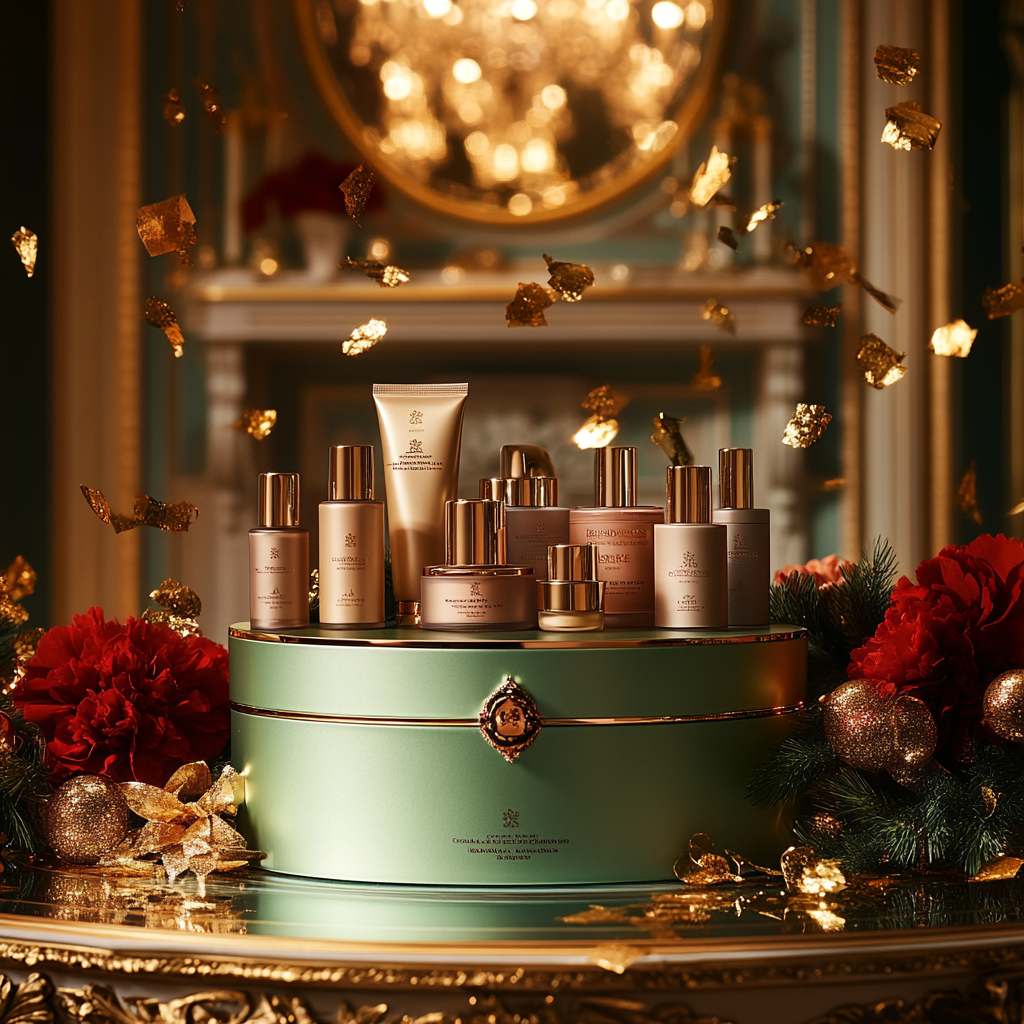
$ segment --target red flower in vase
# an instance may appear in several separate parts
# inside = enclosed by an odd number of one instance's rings
[[[874,637],[852,653],[848,677],[877,680],[882,696],[906,694],[926,702],[938,725],[938,749],[948,748],[955,757],[963,754],[982,719],[982,700],[986,687],[997,674],[1024,664],[1024,542],[1003,536],[982,535],[966,546],[950,546],[918,565],[916,584],[903,576],[895,587],[890,606]]]
[[[124,624],[104,620],[102,609],[92,608],[83,615],[74,616],[72,625],[52,628],[40,639],[37,651],[11,696],[27,720],[39,726],[45,739],[52,780],[58,781],[79,772],[103,775],[116,781],[139,781],[162,787],[174,770],[188,762],[216,757],[224,748],[229,737],[228,656],[224,647],[200,636],[184,637],[163,625],[129,617]]]

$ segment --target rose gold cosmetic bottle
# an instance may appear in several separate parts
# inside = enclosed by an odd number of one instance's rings
[[[548,556],[548,578],[537,582],[538,623],[541,630],[574,632],[600,630],[604,625],[603,600],[605,584],[597,580],[597,547],[592,544],[582,545],[551,545]]]
[[[519,630],[535,628],[537,620],[535,583],[532,568],[505,564],[504,504],[498,500],[460,500],[446,502],[446,565],[425,567],[421,584],[421,616],[423,629],[463,631]]]
[[[711,468],[704,466],[670,466],[667,471],[666,502],[666,524],[655,525],[655,623],[658,628],[679,629],[724,629],[728,624],[728,567],[726,555],[726,527],[712,524]]]
[[[382,502],[373,500],[374,488],[373,445],[343,445],[329,448],[328,500],[319,504],[319,550],[320,624],[326,628],[379,628],[384,626],[384,507]]]
[[[729,576],[729,612],[728,621],[730,626],[767,626],[770,621],[769,599],[770,581],[770,514],[767,508],[753,508],[753,484],[752,449],[728,448],[719,451],[720,508],[714,511],[713,522],[726,526]]]
[[[648,628],[654,625],[654,559],[653,526],[664,521],[664,510],[659,506],[637,506],[637,451],[636,447],[610,446],[595,450],[595,507],[573,508],[570,514],[570,544],[595,543],[598,549],[598,578],[606,583],[604,600],[605,628]]]
[[[299,475],[295,473],[264,473],[259,475],[258,508],[260,526],[249,531],[250,572],[250,628],[276,630],[309,626],[309,535],[307,530],[299,528]]]

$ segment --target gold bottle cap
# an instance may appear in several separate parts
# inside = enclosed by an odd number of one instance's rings
[[[712,510],[711,491],[711,468],[706,466],[672,466],[667,468],[666,499],[666,523],[710,523]]]
[[[719,461],[720,504],[722,508],[754,508],[753,491],[753,450],[748,448],[726,448],[719,451]]]
[[[372,445],[341,445],[329,447],[328,499],[348,501],[372,501],[374,490],[374,462]]]
[[[637,448],[630,446],[609,446],[595,450],[595,507],[629,507],[637,505]]]
[[[499,478],[483,478],[479,480],[479,499],[502,501],[507,505],[515,507],[552,507],[558,505],[558,477]]]
[[[504,503],[500,501],[459,499],[446,502],[446,564],[450,566],[481,566],[504,565],[506,560],[505,541]]]
[[[566,544],[548,546],[548,576],[551,581],[597,581],[597,546],[593,544],[576,545]]]
[[[503,478],[481,478],[479,481],[479,492],[478,497],[483,500],[506,501],[509,490],[509,485],[513,482]]]
[[[557,476],[553,461],[547,450],[541,446],[525,444],[516,444],[501,446],[499,458],[500,477],[516,479],[534,477],[549,477],[553,478]]]
[[[596,580],[597,560],[597,549],[594,544],[581,545],[550,545],[548,551],[549,581],[538,581],[538,609],[542,611],[601,611],[605,584]]]
[[[293,527],[299,525],[299,473],[290,473],[269,472],[259,474],[258,493],[258,517],[260,527]]]

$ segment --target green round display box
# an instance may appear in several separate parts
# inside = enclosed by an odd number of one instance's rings
[[[455,634],[406,628],[345,632],[313,628],[276,633],[253,632],[244,623],[230,629],[232,762],[245,776],[246,798],[239,825],[253,847],[267,852],[266,869],[289,874],[366,882],[494,886],[641,882],[667,879],[692,834],[699,832],[755,861],[770,863],[787,843],[778,812],[757,810],[744,797],[754,769],[788,735],[806,697],[807,638],[802,629],[783,625],[709,632],[611,631],[576,634],[537,632]]]

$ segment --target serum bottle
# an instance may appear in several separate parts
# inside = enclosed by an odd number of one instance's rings
[[[654,625],[654,526],[664,522],[664,510],[659,506],[637,506],[637,451],[636,447],[610,446],[595,450],[595,506],[572,509],[570,513],[570,543],[574,545],[596,544],[598,551],[598,579],[605,583],[604,606],[606,628],[649,628]]]
[[[373,445],[343,445],[329,448],[328,500],[319,504],[319,547],[320,625],[324,628],[381,628],[384,624],[384,503],[374,500]]]
[[[258,499],[259,527],[249,531],[250,576],[250,628],[255,629],[278,630],[309,626],[309,532],[299,527],[299,473],[275,473],[259,474]]]
[[[728,573],[726,553],[726,527],[711,523],[711,468],[704,466],[671,466],[667,472],[666,501],[666,524],[655,525],[655,584],[656,598],[655,623],[657,627],[671,629],[725,629],[728,623]]]
[[[605,584],[597,580],[597,549],[595,545],[567,545],[553,545],[549,548],[547,578],[537,581],[538,622],[540,630],[574,632],[600,630],[604,627],[603,598]]]
[[[754,508],[752,449],[728,448],[719,451],[720,508],[714,512],[713,521],[727,528],[729,626],[767,626],[770,621],[769,600],[770,578],[770,514],[767,508]]]

